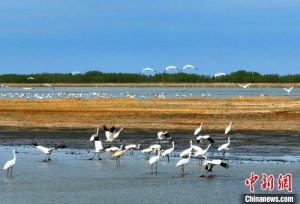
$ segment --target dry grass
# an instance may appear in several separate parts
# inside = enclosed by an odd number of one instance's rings
[[[160,99],[142,100],[120,99],[78,100],[73,99],[67,100],[32,101],[22,100],[0,100],[0,123],[2,128],[31,129],[58,129],[62,130],[67,129],[85,129],[94,128],[103,124],[124,127],[128,130],[142,130],[146,131],[151,130],[175,130],[190,131],[197,127],[200,122],[204,122],[206,131],[223,131],[230,120],[234,121],[234,131],[271,131],[300,132],[300,99],[258,97],[256,98],[207,99]]]

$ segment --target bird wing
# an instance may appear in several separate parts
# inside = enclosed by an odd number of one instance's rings
[[[101,150],[103,150],[102,142],[100,141],[95,141],[95,151],[97,152]]]
[[[201,130],[201,126],[197,128],[194,132],[194,134],[195,136],[199,134]]]
[[[7,161],[4,166],[3,169],[5,170],[9,168],[14,165],[15,161],[14,163],[14,159]]]
[[[108,131],[108,129],[104,124],[103,127],[104,131]]]
[[[35,147],[37,147],[37,148],[46,154],[47,152],[48,154],[50,149],[47,148],[39,145]]]
[[[207,138],[207,139],[210,143],[214,143],[214,140],[210,137]]]

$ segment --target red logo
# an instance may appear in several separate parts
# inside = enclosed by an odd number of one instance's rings
[[[277,181],[277,188],[279,191],[286,190],[289,192],[292,192],[292,174],[289,173],[284,175],[280,174],[279,175]],[[261,189],[263,190],[267,190],[268,188],[270,192],[271,191],[274,190],[275,182],[275,178],[273,175],[273,174],[268,175],[264,173],[262,173],[261,184]],[[257,181],[259,179],[259,175],[257,175],[253,172],[251,172],[250,178],[246,179],[245,181],[245,185],[250,187],[250,191],[253,193],[255,192],[254,185]]]

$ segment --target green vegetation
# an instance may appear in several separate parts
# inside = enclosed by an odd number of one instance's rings
[[[48,73],[36,74],[24,75],[10,74],[0,75],[0,83],[131,83],[170,82],[177,83],[175,82],[198,83],[211,83],[215,82],[232,83],[232,82],[237,83],[296,83],[300,82],[300,74],[290,75],[286,75],[282,76],[277,74],[265,74],[265,75],[255,72],[251,72],[242,70],[238,70],[240,71],[233,72],[227,75],[218,77],[204,75],[181,73],[172,74],[162,73],[158,73],[154,75],[149,75],[129,73],[105,73],[97,71],[89,71],[83,74],[72,75],[71,73],[62,74],[58,73],[52,74]],[[28,79],[28,77],[33,77],[33,80]]]

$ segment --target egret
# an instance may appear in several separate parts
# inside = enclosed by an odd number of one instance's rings
[[[230,132],[232,124],[233,124],[232,120],[229,125],[226,127],[225,131],[225,135],[226,135]]]
[[[238,84],[239,87],[247,89],[245,88],[247,88],[252,84],[250,83],[245,85]]]
[[[228,164],[219,159],[214,159],[216,160],[209,160],[205,161],[202,165],[206,170],[206,174],[203,176],[206,176],[208,172],[212,172],[212,168],[216,165],[219,165],[227,169],[229,167]]]
[[[218,151],[224,151],[223,157],[225,157],[225,151],[229,149],[228,146],[229,148],[230,142],[230,137],[228,137],[228,142],[222,145],[218,148]]]
[[[6,162],[3,168],[3,170],[7,170],[7,178],[10,174],[11,177],[13,168],[15,166],[16,160],[16,155],[17,151],[13,150],[13,159],[10,160]]]
[[[166,155],[169,163],[169,157],[170,155],[173,151],[175,147],[174,145],[174,141],[172,141],[172,148],[167,149],[163,151],[162,155],[164,158]]]
[[[58,149],[59,148],[66,148],[66,145],[60,145],[53,148],[47,148],[43,146],[39,145],[36,143],[32,144],[37,148],[44,153],[45,153],[45,157],[44,161],[48,161],[52,160],[50,158],[51,154],[53,151]]]
[[[202,128],[202,122],[199,127],[196,129],[195,128],[194,134],[195,136],[199,134],[201,132]]]
[[[202,143],[204,139],[209,141],[211,144],[214,143],[213,137],[212,139],[210,136],[211,135],[199,135],[196,139],[198,144],[201,142]]]
[[[151,173],[152,175],[153,171],[152,169],[154,168],[152,168],[154,164],[156,165],[156,169],[155,173],[157,173],[157,164],[159,160],[160,156],[160,151],[159,149],[157,156],[154,156],[149,159],[149,163],[151,166]]]
[[[184,173],[184,166],[188,164],[191,156],[191,152],[189,152],[188,156],[189,154],[188,158],[183,158],[178,161],[176,165],[177,166],[181,166],[181,175],[185,174]]]
[[[292,86],[293,87],[287,88],[281,87],[288,93],[286,94],[290,94],[290,93],[293,89],[295,87],[296,83]]]
[[[193,147],[192,140],[190,140],[190,148],[186,149],[185,150],[181,152],[180,157],[184,157],[188,156],[190,152],[191,152]]]

